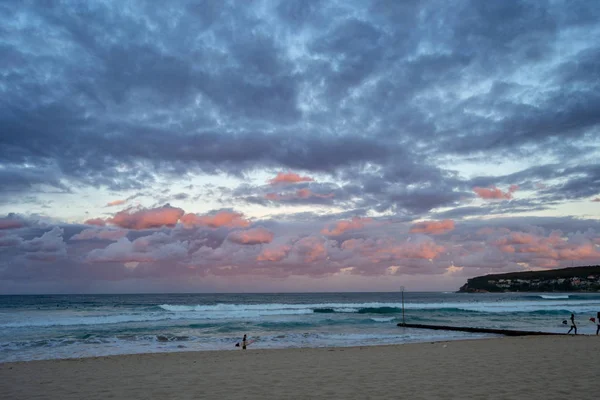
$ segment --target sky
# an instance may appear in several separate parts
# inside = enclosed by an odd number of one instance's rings
[[[468,278],[486,274],[600,264],[600,9],[595,1],[399,1],[393,0],[175,1],[8,1],[0,4],[0,294],[59,293],[394,291],[457,290]]]

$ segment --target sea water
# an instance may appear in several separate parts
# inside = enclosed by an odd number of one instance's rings
[[[401,293],[172,294],[0,296],[0,362],[141,353],[216,350],[233,350],[244,334],[256,340],[248,349],[315,347],[361,346],[482,338],[493,335],[401,328],[396,325],[400,322],[462,326],[555,332],[566,332],[570,326],[562,323],[575,313],[579,333],[588,334],[595,333],[595,325],[588,319],[600,311],[600,294],[563,294],[509,293],[497,294],[421,293],[406,292],[403,310]]]

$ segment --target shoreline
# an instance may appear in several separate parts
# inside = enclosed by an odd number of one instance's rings
[[[347,349],[383,348],[391,348],[399,346],[420,345],[444,343],[457,342],[468,342],[476,340],[493,340],[502,338],[503,336],[498,335],[496,336],[480,337],[453,339],[429,340],[429,341],[388,344],[359,345],[351,346],[304,347],[265,348],[253,348],[249,346],[246,352],[272,352],[291,351],[314,350],[333,351]],[[241,348],[235,347],[231,350],[223,349],[189,350],[150,352],[138,353],[116,354],[90,356],[44,359],[12,361],[0,362],[0,370],[3,365],[11,364],[24,363],[51,362],[57,361],[71,362],[92,359],[98,359],[141,356],[164,355],[169,355],[215,353],[228,353],[242,351]],[[591,336],[589,335],[577,335],[580,336]]]
[[[218,350],[103,356],[80,358],[10,362],[0,364],[0,398],[23,399],[29,398],[68,399],[122,398],[127,399],[166,398],[246,398],[255,399],[308,398],[486,398],[563,398],[576,394],[579,399],[595,398],[600,336],[542,336],[486,338],[371,346],[240,350]]]
[[[479,334],[483,336],[477,336],[477,334],[472,335],[474,336],[457,338],[444,338],[422,341],[412,341],[397,343],[375,344],[369,344],[345,346],[344,345],[334,346],[302,347],[273,347],[269,348],[251,347],[249,346],[247,351],[257,352],[258,351],[277,351],[311,349],[353,349],[358,348],[389,347],[411,345],[427,344],[481,340],[487,340],[501,338],[505,336],[497,334]],[[80,357],[71,357],[49,358],[26,360],[0,361],[0,367],[5,364],[39,362],[64,361],[76,361],[84,359],[98,359],[110,357],[142,356],[147,355],[185,354],[190,353],[224,353],[240,351],[242,349],[232,345],[230,349],[207,349],[203,350],[191,349],[175,349],[171,348],[164,351],[155,351],[98,355],[84,355]]]

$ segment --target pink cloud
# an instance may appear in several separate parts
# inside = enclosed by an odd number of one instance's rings
[[[90,240],[95,239],[116,241],[127,235],[127,231],[123,230],[105,229],[86,229],[71,237],[70,240]]]
[[[325,257],[326,251],[324,240],[321,238],[311,236],[300,239],[296,242],[293,247],[293,251],[300,256],[303,262],[310,263],[314,262]]]
[[[89,225],[104,226],[106,225],[106,221],[104,219],[100,218],[92,218],[94,219],[89,219],[84,222],[84,224]]]
[[[181,217],[181,222],[187,226],[207,226],[212,228],[225,227],[233,228],[238,227],[246,227],[250,225],[249,221],[245,219],[243,214],[229,211],[220,211],[213,215],[207,215],[201,216],[194,214],[186,214]]]
[[[494,233],[496,231],[492,228],[488,227],[484,227],[476,231],[476,234],[479,235],[484,236],[488,236]]]
[[[229,234],[228,239],[232,242],[239,244],[247,245],[251,245],[269,243],[274,239],[274,234],[266,229],[261,227],[258,228],[245,230],[246,231],[236,231]]]
[[[9,229],[14,229],[24,227],[25,225],[24,221],[20,219],[11,217],[12,216],[10,216],[6,217],[0,218],[0,230]]]
[[[474,187],[473,190],[480,198],[487,199],[496,199],[509,200],[513,198],[513,193],[517,191],[519,187],[516,185],[511,185],[507,191],[503,192],[499,189],[493,186],[489,188]]]
[[[291,249],[291,247],[287,245],[279,246],[268,248],[263,249],[256,259],[258,261],[266,261],[277,262],[283,260],[287,256]]]
[[[396,243],[390,239],[350,239],[342,243],[342,248],[346,250],[351,250],[358,253],[367,258],[372,262],[377,263],[384,261],[395,261],[405,259],[433,259],[437,257],[446,250],[444,246],[438,245],[433,240],[423,240],[421,241]]]
[[[310,221],[268,221],[268,230],[252,224],[239,213],[223,211],[210,215],[183,214],[178,221],[183,223],[186,217],[203,226],[229,226],[229,229],[183,229],[182,224],[172,229],[165,228],[150,235],[146,232],[132,232],[114,227],[101,229],[96,227],[64,224],[66,232],[80,232],[65,243],[59,227],[41,236],[39,225],[29,232],[13,231],[0,231],[0,247],[14,247],[4,253],[6,274],[21,276],[33,282],[45,279],[58,280],[65,276],[123,281],[125,286],[130,278],[154,280],[170,279],[176,276],[201,278],[224,277],[224,283],[251,277],[257,281],[294,277],[306,280],[306,288],[311,289],[312,278],[319,277],[324,286],[348,278],[377,277],[383,281],[396,277],[420,276],[421,282],[442,281],[448,278],[448,272],[465,279],[473,276],[530,269],[567,267],[573,265],[594,265],[600,263],[600,235],[595,221],[586,226],[579,221],[570,225],[570,220],[562,218],[551,224],[541,219],[545,226],[554,226],[561,222],[568,234],[534,225],[536,218],[514,219],[491,218],[484,221],[474,219],[456,225],[449,235],[423,235],[418,233],[443,231],[445,221],[428,221],[408,227],[418,234],[409,234],[402,224],[386,224],[380,219],[358,218],[332,221],[328,224],[320,224],[318,219]],[[452,290],[464,283],[460,278],[446,285],[444,290]],[[28,268],[28,264],[45,261],[44,268]],[[351,239],[343,240],[344,234],[363,230]],[[101,243],[95,238],[102,238],[114,241]],[[106,268],[91,264],[109,263]],[[234,291],[236,286],[221,286]],[[426,278],[436,274],[440,279]],[[129,215],[141,210],[128,210]],[[147,235],[132,240],[141,234]]]
[[[495,241],[497,245],[515,245],[530,244],[535,243],[540,239],[533,235],[533,234],[521,232],[511,232],[507,235],[502,237]]]
[[[593,259],[599,257],[600,253],[594,244],[590,243],[580,245],[576,245],[571,247],[558,250],[558,259],[574,260],[578,260]]]
[[[351,221],[345,220],[339,221],[334,224],[332,228],[329,229],[326,227],[321,230],[321,234],[328,236],[336,236],[340,235],[345,232],[351,230],[358,230],[363,228],[367,225],[373,222],[372,218],[353,217]]]
[[[110,207],[122,205],[126,203],[126,200],[115,200],[106,204],[106,207]]]
[[[516,251],[515,247],[512,245],[505,244],[503,245],[499,245],[498,247],[501,252],[506,253],[515,253]]]
[[[529,263],[538,267],[560,266],[560,261],[591,260],[600,259],[600,251],[595,244],[596,237],[592,234],[588,236],[577,234],[571,237],[565,237],[558,231],[553,231],[548,236],[525,232],[511,232],[493,240],[493,243],[501,252],[515,255],[514,261]]]
[[[152,209],[138,209],[140,210],[129,209],[119,212],[112,218],[107,219],[107,221],[122,228],[139,230],[143,229],[158,228],[164,226],[174,226],[183,215],[185,210],[167,205],[165,206]]]
[[[419,233],[436,234],[440,234],[445,233],[449,231],[454,230],[455,224],[453,220],[444,220],[440,221],[426,221],[417,223],[412,226],[409,233]]]
[[[426,242],[418,243],[412,243],[406,244],[401,247],[400,254],[404,257],[410,258],[425,259],[432,259],[438,257],[441,253],[445,251],[445,247],[438,245],[430,240]]]
[[[271,185],[282,184],[294,183],[305,182],[310,182],[315,180],[311,177],[305,176],[303,177],[295,173],[289,172],[287,173],[279,172],[276,177],[268,181]]]

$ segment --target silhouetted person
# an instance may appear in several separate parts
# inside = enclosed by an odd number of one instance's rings
[[[596,322],[597,326],[596,335],[598,335],[600,331],[600,312],[598,312],[597,315]]]
[[[247,342],[247,336],[245,333],[242,340],[242,349],[245,350],[246,350]]]
[[[568,335],[573,329],[575,336],[577,333],[577,328],[574,319],[574,314],[572,313],[570,318],[571,324],[571,326],[568,332],[567,331]]]

